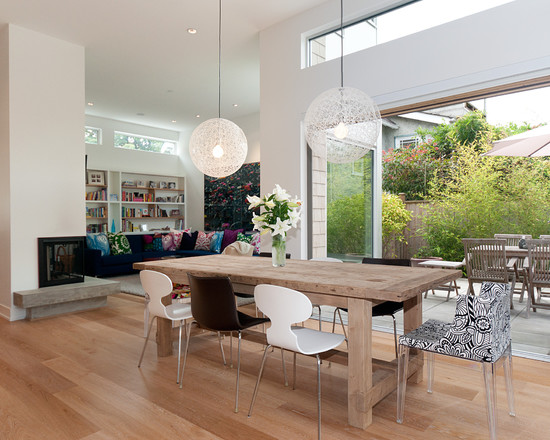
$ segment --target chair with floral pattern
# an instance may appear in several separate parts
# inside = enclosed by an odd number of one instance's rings
[[[479,296],[469,295],[458,295],[454,320],[451,324],[431,319],[427,321],[418,328],[399,338],[397,413],[397,423],[403,423],[406,386],[408,372],[409,348],[427,351],[428,369],[428,392],[432,393],[434,374],[434,353],[471,360],[482,363],[485,383],[488,422],[491,440],[496,439],[496,363],[503,360],[508,399],[509,415],[514,416],[514,400],[512,376],[511,338],[510,317],[510,301],[511,289],[509,284],[488,282],[483,282]]]

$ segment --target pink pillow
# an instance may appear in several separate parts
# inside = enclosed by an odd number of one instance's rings
[[[168,249],[171,250],[175,250],[179,249],[182,240],[183,234],[186,231],[175,230],[171,229],[170,235],[172,236],[172,245],[173,249]]]
[[[171,250],[175,250],[175,248],[173,244],[173,238],[171,234],[164,234],[162,237],[162,242],[163,250],[167,251]]]
[[[254,247],[254,254],[259,254],[260,252],[260,248],[261,242],[260,233],[254,233],[250,242],[250,245]]]
[[[194,249],[197,250],[204,250],[209,251],[212,238],[215,232],[215,231],[208,233],[206,233],[202,231],[198,231],[198,234]]]

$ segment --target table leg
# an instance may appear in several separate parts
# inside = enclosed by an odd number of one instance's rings
[[[373,383],[372,370],[372,302],[355,298],[348,298],[348,305],[348,389],[348,421],[350,425],[358,428],[365,429],[372,423],[372,387]]]
[[[404,332],[407,333],[419,327],[422,323],[422,295],[420,294],[404,302]],[[407,379],[413,383],[418,383],[422,381],[423,375],[423,363],[420,362],[416,372]],[[410,352],[411,358],[412,355],[423,356],[423,352],[418,350],[411,349]]]
[[[162,357],[168,356],[172,355],[172,321],[167,319],[158,317],[157,320],[157,332],[156,336],[157,348],[157,356]]]

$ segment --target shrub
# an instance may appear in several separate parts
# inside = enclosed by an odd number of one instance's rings
[[[382,231],[383,253],[384,257],[396,257],[392,244],[396,242],[405,242],[405,238],[404,233],[407,228],[407,224],[411,219],[412,215],[410,211],[406,210],[405,205],[399,197],[385,192],[382,199]]]

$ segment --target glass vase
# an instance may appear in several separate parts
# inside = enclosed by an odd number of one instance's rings
[[[280,234],[272,236],[272,265],[275,267],[281,267],[285,266],[286,254],[286,237]]]

